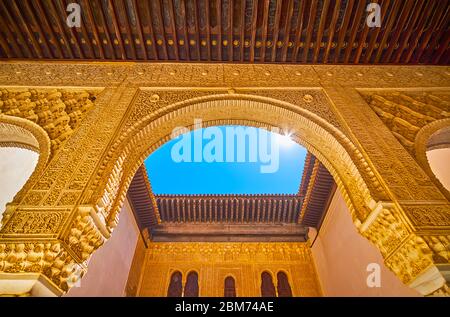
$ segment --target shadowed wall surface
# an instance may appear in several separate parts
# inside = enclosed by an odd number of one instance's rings
[[[416,291],[406,286],[384,265],[383,260],[377,249],[366,239],[359,234],[352,222],[349,211],[340,192],[336,191],[328,209],[325,219],[317,237],[315,231],[311,236],[311,242],[314,241],[312,252],[324,296],[420,296]],[[376,263],[380,265],[381,287],[377,288],[368,288],[366,281],[371,272],[366,271],[368,263]]]

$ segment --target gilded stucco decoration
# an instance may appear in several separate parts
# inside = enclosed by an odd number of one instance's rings
[[[36,179],[21,190],[20,197],[8,206],[7,216],[0,230],[0,272],[39,272],[64,292],[81,276],[73,272],[84,271],[90,255],[106,241],[117,224],[118,214],[133,175],[146,156],[167,140],[173,128],[177,126],[192,128],[193,118],[203,118],[204,125],[239,124],[292,130],[294,139],[313,153],[327,168],[333,176],[348,205],[357,229],[379,249],[387,265],[402,281],[426,295],[446,293],[445,281],[439,272],[440,264],[448,263],[449,201],[405,144],[390,128],[365,96],[375,94],[384,98],[406,98],[406,105],[429,104],[438,109],[447,102],[440,94],[435,101],[436,91],[448,91],[450,86],[450,67],[350,66],[184,64],[98,63],[4,63],[0,64],[0,80],[2,107],[1,119],[15,117],[32,123],[47,135],[47,160]],[[424,107],[413,108],[425,117],[421,129],[445,119],[434,117]],[[409,128],[395,132],[414,143]],[[38,141],[40,155],[45,138],[30,130]],[[425,278],[427,272],[434,273],[432,281]],[[381,110],[387,102],[375,101]],[[409,113],[402,107],[396,106],[402,114]],[[428,99],[415,99],[418,93]]]

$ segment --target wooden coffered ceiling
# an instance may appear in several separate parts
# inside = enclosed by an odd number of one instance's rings
[[[0,0],[0,59],[28,59],[144,61],[264,62],[299,63],[390,64],[434,64],[447,65],[450,59],[449,46],[450,0],[254,0],[44,0]],[[379,2],[382,10],[381,28],[368,28],[365,22],[367,16],[366,5],[370,2]],[[81,5],[81,27],[69,28],[66,23],[66,7],[71,1]]]

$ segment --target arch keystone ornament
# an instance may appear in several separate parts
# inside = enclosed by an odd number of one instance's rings
[[[184,64],[84,63],[15,63],[1,62],[0,67],[0,125],[11,124],[25,130],[22,139],[13,141],[40,149],[40,161],[32,177],[9,205],[0,230],[0,295],[61,295],[76,284],[87,269],[87,260],[110,236],[119,221],[119,214],[132,178],[146,157],[169,139],[173,128],[183,126],[193,130],[195,118],[202,119],[204,126],[231,124],[247,125],[268,129],[275,127],[292,132],[292,139],[304,146],[323,163],[333,177],[348,206],[356,229],[377,247],[386,265],[401,281],[425,295],[448,295],[448,271],[450,256],[450,206],[448,197],[429,175],[420,158],[414,154],[414,149],[420,149],[421,132],[411,126],[414,121],[424,129],[435,120],[443,120],[445,109],[437,114],[436,109],[447,105],[441,91],[449,91],[450,81],[446,67],[398,66],[335,66]],[[391,109],[405,117],[397,119],[389,115]],[[405,107],[421,114],[423,118],[407,111]],[[6,121],[19,116],[17,123]],[[176,76],[170,74],[176,67]],[[439,100],[434,97],[439,90]],[[425,91],[425,97],[417,97]]]

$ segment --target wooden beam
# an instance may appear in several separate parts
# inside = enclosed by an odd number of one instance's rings
[[[272,42],[273,42],[271,54],[271,60],[273,63],[276,59],[277,49],[277,44],[279,36],[279,29],[280,19],[281,15],[282,1],[277,1],[276,6],[275,17],[273,33],[273,37]]]
[[[233,61],[233,8],[234,2],[233,0],[229,0],[228,15],[228,27],[229,25],[228,32],[228,61]]]
[[[354,65],[359,63],[363,48],[364,48],[368,33],[369,33],[369,27],[366,22],[364,25],[362,33],[359,37],[359,42],[353,60]],[[378,0],[374,0],[374,3],[378,3]]]
[[[446,33],[449,33],[447,29],[446,30],[447,25],[447,21],[449,21],[450,19],[450,6],[448,6],[446,11],[441,16],[440,22],[436,28],[437,30],[433,32],[433,34],[431,37],[432,41],[427,45],[428,47],[424,52],[422,58],[424,63],[430,63],[433,54],[437,49],[437,47],[440,43],[445,42],[445,37]],[[420,63],[420,60],[417,61]]]
[[[436,51],[432,57],[432,63],[435,64],[440,63],[442,57],[444,56],[444,60],[445,58],[444,52],[447,50],[447,52],[449,47],[450,41],[450,32],[446,31],[448,32],[445,32],[445,40],[441,42],[441,43],[438,50]]]
[[[11,44],[12,49],[12,53],[13,53],[15,57],[26,58],[26,53],[25,55],[18,43],[17,39],[12,33],[12,32],[6,22],[5,23],[6,19],[1,18],[1,12],[0,15],[0,24],[1,28],[6,34],[6,40],[9,39],[9,43]]]
[[[295,39],[293,45],[293,52],[291,58],[291,62],[296,63],[298,54],[299,47],[301,39],[301,35],[303,27],[303,19],[305,7],[305,1],[301,1],[299,9],[297,22],[296,27]]]
[[[241,3],[241,8],[240,15],[241,13],[240,19],[241,17],[240,23],[241,27],[240,28],[240,52],[239,57],[241,62],[243,62],[245,58],[245,36],[246,32],[245,17],[246,1],[244,0],[242,0]]]
[[[268,29],[267,31],[268,25],[268,14],[270,2],[269,0],[264,0],[263,18],[262,31],[261,42],[262,42],[260,58],[260,61],[263,62],[265,61],[265,53],[267,42],[267,37]]]
[[[85,0],[81,3],[83,3],[83,7],[85,8],[89,22],[94,38],[98,46],[100,54],[101,59],[105,59],[105,55],[103,47],[98,34],[98,29],[93,17],[92,10],[90,3],[86,0]],[[115,55],[114,48],[112,52],[113,56],[113,59],[115,59]],[[92,41],[88,38],[87,39],[88,41]]]
[[[382,64],[383,63],[387,63],[390,62],[390,59],[398,41],[401,34],[408,20],[408,18],[414,3],[414,0],[406,0],[405,4],[400,15],[400,19],[397,24],[395,31],[390,40],[390,44],[387,50],[383,56],[381,60]],[[381,59],[375,59],[378,63]]]
[[[183,241],[187,242],[204,241],[213,241],[217,242],[224,241],[231,241],[250,242],[267,241],[290,242],[297,241],[301,242],[307,240],[307,228],[300,224],[285,224],[281,226],[277,224],[261,223],[254,223],[250,224],[246,223],[239,224],[235,223],[229,223],[226,218],[221,221],[212,223],[203,222],[201,223],[166,223],[156,226],[151,229],[151,236],[153,241],[163,242],[164,241]]]
[[[114,5],[112,2],[112,0],[108,0],[108,8],[111,8],[112,11],[108,10],[108,12],[111,16],[112,20],[112,24],[116,38],[117,39],[121,54],[121,59],[126,61],[127,57],[126,51],[124,47],[122,38],[115,10]],[[98,2],[96,2],[98,7],[101,12],[102,20],[101,24],[105,27],[104,28],[105,35],[109,38],[108,41],[111,45],[111,40],[109,34],[109,29],[106,21],[105,12],[104,12],[102,4]],[[112,50],[112,54],[115,55],[114,52],[115,52],[114,45],[112,45]],[[102,45],[102,43],[99,44]]]
[[[81,49],[83,45],[83,39],[87,47],[90,55],[89,58],[94,59],[96,58],[95,50],[94,49],[88,35],[86,31],[87,30],[87,26],[84,20],[84,16],[82,13],[81,18],[81,23],[80,28],[75,28],[78,34],[79,40],[78,38],[78,43],[82,42],[79,45]],[[66,8],[67,6],[71,0],[65,0],[64,4]],[[82,6],[82,5],[81,1],[79,6]],[[84,10],[83,7],[81,7],[81,10]]]
[[[318,2],[319,1],[313,1],[311,4],[309,14],[308,24],[306,30],[306,38],[303,51],[302,58],[303,62],[306,63],[307,61],[310,48],[310,46],[313,30],[314,32],[314,27],[315,21]]]
[[[158,16],[160,21],[161,30],[161,34],[163,43],[163,51],[166,56],[166,59],[169,60],[169,54],[167,44],[168,46],[167,39],[165,29],[164,21],[162,13],[161,4],[160,0],[153,0],[156,3]],[[176,56],[178,56],[177,54],[177,53],[176,49],[175,52]],[[174,44],[177,45],[176,39]],[[152,0],[148,0],[151,1],[153,1]],[[178,57],[176,59],[178,60]]]
[[[11,16],[7,8],[5,3],[2,1],[0,1],[0,6],[1,10],[6,16],[7,20],[6,24],[12,27],[13,31],[19,39],[23,44],[22,46],[24,49],[26,54],[28,58],[33,58],[33,54],[28,46],[28,41],[26,41],[22,33],[18,28],[14,20]]]
[[[144,1],[143,3],[145,8],[148,13],[148,21],[149,31],[151,39],[152,45],[152,51],[154,55],[156,60],[160,60],[157,47],[157,41],[152,21],[153,21],[152,16],[152,11],[151,7],[148,2],[149,1]],[[163,49],[163,59],[168,59],[167,52],[164,44]]]
[[[216,1],[216,7],[217,25],[218,31],[217,36],[218,40],[217,41],[218,59],[221,60],[222,60],[222,24],[221,11],[222,5],[221,0],[214,0]]]
[[[337,0],[335,4],[335,5],[332,18],[329,29],[327,45],[326,46],[323,59],[323,63],[327,63],[331,47],[333,42],[336,25],[340,10],[341,0]]]
[[[70,41],[66,35],[65,30],[64,32],[64,27],[61,23],[61,19],[58,17],[61,15],[56,13],[56,9],[52,1],[49,1],[48,3],[50,7],[49,8],[49,15],[53,16],[53,17],[56,22],[57,27],[59,31],[59,33],[64,43],[61,43],[66,46],[68,53],[69,51],[70,58],[74,58],[75,54],[70,42]]]
[[[421,39],[422,41],[417,50],[416,54],[411,62],[415,63],[419,63],[421,57],[429,42],[431,37],[436,29],[440,20],[443,15],[446,16],[449,11],[448,3],[445,1],[439,1],[434,12],[434,14],[429,24],[426,32]],[[447,18],[447,24],[449,21]]]
[[[317,63],[320,50],[320,46],[322,42],[322,39],[325,25],[328,13],[329,5],[330,4],[329,0],[325,0],[323,4],[319,27],[317,35],[316,43],[314,48],[313,57],[313,63]]]
[[[31,42],[31,46],[35,52],[38,58],[43,58],[44,56],[42,49],[38,42],[36,40],[33,33],[28,26],[28,24],[23,17],[15,1],[11,1],[12,11],[13,11],[15,16],[18,17],[19,22],[23,27],[28,37]]]
[[[433,5],[427,4],[427,7],[424,9],[423,14],[414,33],[413,34],[411,42],[410,40],[409,50],[407,51],[403,62],[406,64],[409,62],[421,36],[422,35],[424,30],[425,24],[433,11],[432,12]],[[440,1],[441,5],[444,1]]]
[[[290,39],[291,23],[292,18],[293,14],[294,4],[294,0],[288,0],[287,16],[283,34],[283,44],[281,54],[281,61],[286,63],[288,47]]]
[[[211,60],[211,40],[210,17],[210,12],[209,7],[210,3],[209,0],[203,0],[205,4],[205,8],[206,26],[206,35],[207,55],[207,59],[210,60]]]
[[[356,11],[356,16],[354,17],[352,25],[350,29],[351,30],[350,35],[350,36],[347,42],[347,46],[344,55],[344,63],[348,63],[353,47],[361,18],[366,8],[365,1],[358,1],[358,5]]]
[[[182,0],[182,13],[184,24],[184,37],[186,57],[188,61],[191,59],[190,56],[190,46],[188,33],[187,14],[186,1],[184,0]],[[176,32],[176,26],[175,24],[174,32]],[[174,22],[175,20],[175,11],[174,13]]]
[[[147,61],[150,59],[148,55],[148,46],[150,46],[155,60],[158,60],[158,54],[156,51],[155,43],[155,39],[153,36],[153,29],[152,22],[150,11],[147,6],[146,11],[148,18],[147,23],[149,31],[149,35],[151,38],[151,45],[147,45],[146,38],[141,21],[142,19],[138,12],[142,11],[138,9],[136,0],[133,0],[132,5],[134,14],[136,17],[136,21],[139,37],[142,47],[144,51],[144,57]],[[142,2],[146,6],[147,1]]]
[[[383,53],[384,49],[385,46],[390,35],[395,22],[400,20],[402,16],[396,16],[399,11],[401,6],[401,2],[395,1],[391,7],[391,11],[390,9],[389,14],[386,11],[385,15],[389,15],[389,18],[387,17],[383,17],[383,22],[381,23],[385,24],[386,19],[388,18],[387,24],[383,31],[377,52],[374,62],[378,63]],[[365,55],[367,56],[367,61],[370,62],[370,56]]]
[[[6,58],[12,58],[16,57],[13,51],[10,49],[5,37],[1,34],[0,35],[0,44],[6,56]],[[1,24],[1,27],[3,27],[3,23]]]
[[[350,20],[350,14],[345,14],[344,17],[343,21],[341,25],[338,37],[338,39],[334,55],[334,62],[337,63],[339,62],[340,51],[343,45],[343,43],[345,39],[346,34],[348,25]],[[349,0],[345,9],[345,12],[352,12],[353,7],[354,3],[354,0]]]
[[[255,50],[256,29],[257,25],[257,15],[258,1],[253,1],[252,14],[251,32],[250,51],[249,61],[252,63],[254,62]]]
[[[136,0],[132,0],[131,4],[130,4],[132,8],[129,10],[132,10],[134,15],[136,18],[136,25],[139,38],[141,45],[142,46],[145,60],[149,59],[147,51],[147,46],[144,35],[141,25],[141,19],[139,15],[139,13],[137,9],[137,5]],[[156,60],[158,57],[155,51],[156,50],[153,50],[153,52]],[[153,49],[154,49],[155,46],[154,40],[151,45]],[[149,10],[148,12],[147,10],[147,14],[150,14]],[[148,22],[149,23],[151,23],[150,18]]]
[[[128,13],[126,6],[123,1],[119,0],[120,5],[120,9],[122,9],[125,17],[125,28],[127,35],[128,36],[131,49],[132,57],[133,59],[137,59],[137,52],[135,43],[133,33],[131,29],[130,24]],[[117,19],[118,24],[119,23],[119,19]],[[142,43],[142,38],[140,42]]]
[[[19,2],[24,6],[24,10],[27,11],[33,22],[35,24],[42,42],[42,43],[50,54],[51,55],[47,57],[54,58],[55,56],[52,50],[48,44],[47,39],[41,25],[38,20],[34,13],[34,11],[31,7],[29,2],[27,1],[22,1],[24,2]]]
[[[408,44],[409,39],[414,29],[416,22],[420,15],[420,13],[424,13],[425,11],[426,3],[423,1],[417,1],[415,7],[414,14],[409,21],[407,28],[406,34],[404,34],[401,43],[395,53],[393,59],[392,63],[399,63],[399,61],[403,53],[403,52]]]
[[[383,12],[383,6],[382,9],[382,25],[386,25],[385,29],[381,28],[377,28],[375,32],[375,39],[377,40],[378,35],[381,31],[383,29],[382,35],[380,36],[381,40],[378,46],[376,58],[378,55],[378,59],[380,58],[386,44],[387,40],[390,35],[391,30],[394,22],[398,20],[397,14],[399,10],[400,6],[400,2],[393,0],[390,9]],[[374,49],[372,43],[366,53],[364,63],[370,63],[371,57]]]
[[[173,34],[174,40],[175,56],[177,60],[180,60],[178,37],[175,20],[175,14],[172,0],[167,0],[169,7],[168,11],[169,11],[170,22],[171,26],[171,30]],[[189,54],[188,52],[187,57],[189,60]],[[187,41],[185,38],[185,42]],[[187,44],[188,46],[188,43],[184,43]],[[186,51],[189,52],[189,50]]]
[[[70,34],[64,33],[67,37],[66,47],[67,46],[73,47],[71,45],[72,43],[75,47],[81,59],[85,59],[86,58],[84,53],[81,47],[78,42],[78,40],[73,27],[68,27],[66,23],[66,12],[65,10],[64,1],[62,2],[58,2],[56,6],[52,3],[52,9],[55,13],[57,17],[56,18],[57,20],[59,16],[59,20],[58,24],[59,24],[63,32],[65,32],[65,30],[68,30]],[[70,35],[74,41],[74,43],[73,44],[70,40]]]
[[[196,48],[197,54],[197,60],[200,61],[201,59],[200,34],[200,30],[199,23],[198,19],[199,19],[198,9],[198,5],[197,0],[193,0],[194,11],[195,31]]]

